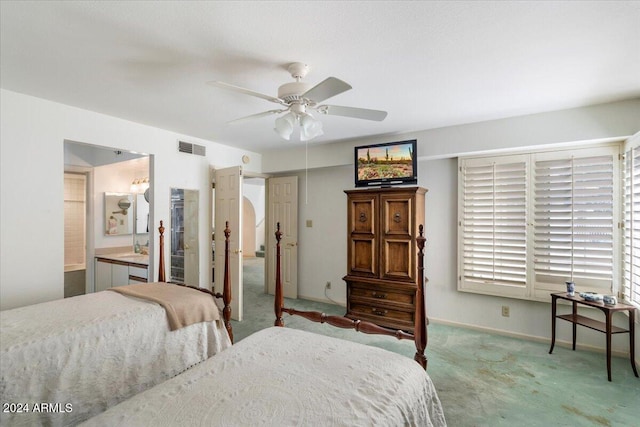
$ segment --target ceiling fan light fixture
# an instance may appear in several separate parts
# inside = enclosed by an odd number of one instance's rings
[[[295,115],[291,111],[283,116],[276,119],[275,122],[275,126],[274,130],[279,136],[286,140],[290,140],[291,135],[293,132],[296,121]]]
[[[307,141],[324,134],[322,126],[322,122],[316,119],[308,113],[304,113],[300,115],[300,120],[301,132],[300,137],[301,141]]]
[[[334,77],[329,77],[314,86],[301,81],[309,71],[309,66],[301,62],[296,62],[289,65],[288,70],[295,81],[286,83],[278,87],[278,97],[264,94],[248,89],[218,81],[208,82],[213,86],[266,100],[284,106],[284,109],[270,110],[233,120],[227,123],[239,123],[251,119],[260,118],[272,114],[286,113],[285,115],[276,119],[274,130],[281,138],[290,141],[293,133],[296,132],[295,140],[308,141],[324,134],[322,123],[306,112],[309,111],[316,111],[320,114],[353,118],[376,121],[383,121],[387,115],[386,111],[331,105],[319,105],[324,101],[351,89],[351,85]],[[298,139],[298,130],[300,135]]]

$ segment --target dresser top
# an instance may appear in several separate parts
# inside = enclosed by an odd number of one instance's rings
[[[428,190],[424,188],[416,186],[393,186],[391,187],[379,187],[365,188],[345,190],[343,191],[347,194],[356,193],[368,193],[375,192],[373,193],[399,192],[403,191],[406,192],[425,194]]]

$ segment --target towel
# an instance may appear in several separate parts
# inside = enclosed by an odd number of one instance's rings
[[[167,315],[169,326],[172,331],[188,326],[195,323],[216,321],[219,320],[219,311],[212,296],[193,288],[160,282],[150,283],[135,284],[115,287],[108,290],[158,303],[165,309]]]

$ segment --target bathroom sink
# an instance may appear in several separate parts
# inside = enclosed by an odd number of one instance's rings
[[[149,256],[147,254],[135,253],[121,253],[123,254],[118,254],[114,256],[117,257],[122,257],[131,258],[141,257],[145,257]]]
[[[142,263],[147,263],[149,255],[148,254],[134,253],[120,253],[118,254],[114,254],[109,257],[121,261],[129,262]]]

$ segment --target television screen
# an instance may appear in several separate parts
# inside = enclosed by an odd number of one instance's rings
[[[417,184],[416,140],[403,141],[355,147],[355,187],[378,186],[386,186],[404,184]]]

